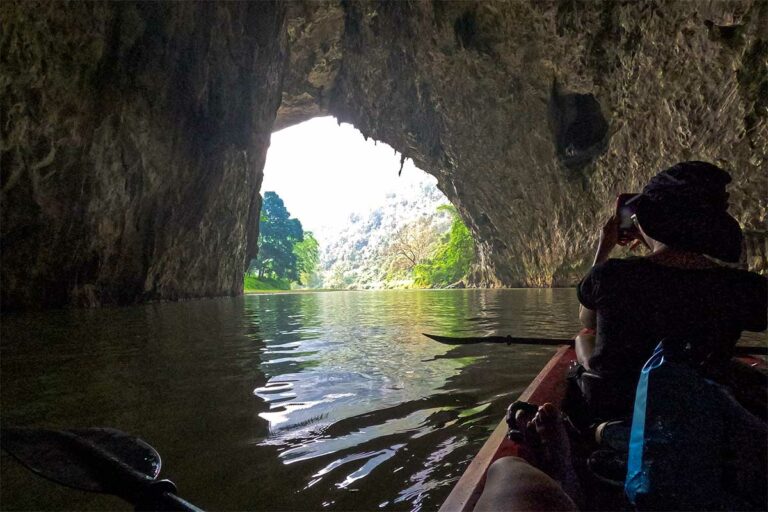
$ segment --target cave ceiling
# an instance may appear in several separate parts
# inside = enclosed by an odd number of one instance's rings
[[[330,115],[354,125],[365,136],[387,143],[438,179],[438,186],[457,207],[476,239],[479,252],[468,282],[478,286],[553,286],[574,284],[589,266],[599,226],[610,215],[617,193],[638,190],[658,170],[684,159],[712,160],[731,172],[730,209],[746,232],[745,266],[765,273],[768,190],[768,2],[757,0],[728,1],[412,1],[116,2],[55,3],[13,0],[0,3],[2,62],[0,80],[2,191],[2,307],[86,305],[239,294],[244,264],[255,254],[262,171],[272,132],[317,116]]]
[[[604,1],[502,2],[341,2],[288,4],[287,23],[289,58],[275,129],[319,115],[332,115],[359,128],[365,136],[386,142],[439,179],[439,187],[459,209],[479,242],[478,260],[470,280],[479,286],[546,286],[574,284],[589,266],[600,223],[611,214],[617,193],[639,190],[651,175],[680,160],[699,159],[715,162],[732,172],[731,210],[747,233],[746,264],[754,270],[766,271],[766,230],[768,127],[768,3],[759,1],[643,2]]]

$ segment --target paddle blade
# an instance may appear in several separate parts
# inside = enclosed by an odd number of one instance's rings
[[[426,333],[422,333],[422,335],[440,343],[452,345],[476,344],[485,342],[485,338],[483,337],[464,338],[443,336]]]
[[[109,457],[121,462],[149,480],[154,480],[159,474],[161,467],[161,458],[155,449],[143,441],[118,430],[103,428],[56,430],[25,428],[3,428],[0,432],[0,447],[16,458],[19,462],[37,474],[60,484],[76,489],[95,492],[112,492],[111,487],[113,481],[88,457],[93,448]]]

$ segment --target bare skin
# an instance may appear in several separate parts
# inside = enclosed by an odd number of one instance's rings
[[[492,464],[488,470],[485,487],[474,509],[475,512],[521,511],[578,511],[577,507],[556,481],[542,471],[533,466],[523,459],[518,457],[503,457]]]
[[[523,433],[526,445],[533,450],[535,459],[533,463],[554,479],[559,482],[565,492],[576,502],[581,502],[581,489],[572,462],[570,442],[563,421],[560,411],[551,403],[544,403],[535,414],[526,413],[521,410],[517,412],[515,419],[519,430]]]
[[[591,370],[589,363],[590,358],[594,352],[596,344],[596,336],[592,334],[579,334],[575,339],[575,349],[577,360],[586,370]],[[589,328],[594,329],[594,326]]]
[[[525,442],[535,455],[534,465],[519,457],[503,457],[490,466],[486,476],[486,483],[474,510],[485,512],[506,510],[515,511],[578,511],[576,504],[581,501],[582,493],[572,464],[570,443],[560,412],[551,403],[546,403],[534,414],[527,414],[519,410],[515,418],[520,431],[524,433]]]

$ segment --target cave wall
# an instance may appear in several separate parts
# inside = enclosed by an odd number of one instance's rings
[[[590,265],[600,224],[611,214],[617,193],[639,190],[651,175],[678,161],[696,158],[715,162],[732,172],[731,210],[747,233],[745,265],[766,272],[766,207],[768,203],[768,102],[768,1],[563,1],[543,2],[396,2],[350,1],[289,9],[288,25],[291,59],[276,125],[280,126],[301,120],[301,102],[312,103],[307,118],[326,112],[353,124],[367,136],[384,141],[414,160],[417,166],[437,176],[441,190],[458,207],[480,247],[471,281],[480,286],[545,286],[574,284]],[[323,45],[310,44],[323,32]]]
[[[102,304],[241,293],[244,262],[255,253],[262,170],[280,94],[285,58],[284,4],[268,2],[35,2],[25,0],[0,3],[0,109],[2,116],[0,227],[2,308]]]
[[[747,266],[768,271],[766,245],[768,114],[768,1],[473,1],[187,2],[38,2],[15,0],[0,3],[0,180],[0,289],[3,309],[34,306],[87,305],[234,294],[241,292],[243,264],[255,253],[262,170],[271,131],[327,113],[394,147],[434,176],[474,233],[480,250],[470,281],[479,286],[545,286],[573,284],[589,265],[599,225],[610,214],[616,193],[637,190],[658,170],[683,159],[708,159],[732,171],[731,210],[747,232]]]

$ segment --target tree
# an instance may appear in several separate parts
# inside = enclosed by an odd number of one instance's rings
[[[254,267],[258,272],[258,277],[282,278],[294,281],[299,278],[298,259],[294,251],[294,246],[302,241],[304,235],[300,220],[292,219],[284,204],[283,200],[274,192],[265,192],[260,216],[259,231],[258,253]]]
[[[438,207],[438,211],[445,211],[452,216],[451,227],[446,237],[435,251],[429,261],[414,267],[414,281],[417,285],[426,286],[446,286],[454,283],[465,277],[468,272],[475,253],[474,241],[469,230],[462,220],[454,206],[445,204]]]
[[[439,236],[430,218],[421,218],[404,226],[397,231],[385,252],[388,261],[389,273],[394,274],[402,272],[410,272],[414,267],[427,261],[436,248],[439,241]]]
[[[295,244],[293,251],[297,259],[297,267],[299,276],[298,283],[309,287],[313,276],[316,272],[319,261],[319,244],[311,232],[304,232],[303,240]]]

